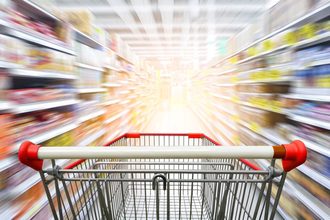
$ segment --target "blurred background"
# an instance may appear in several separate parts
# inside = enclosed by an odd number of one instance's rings
[[[1,0],[0,13],[0,213],[0,219],[51,219],[51,213],[38,173],[18,162],[17,152],[21,142],[27,140],[46,146],[91,146],[102,145],[126,132],[165,132],[169,133],[186,132],[202,132],[225,145],[277,145],[296,139],[304,140],[308,148],[308,161],[288,174],[278,209],[280,218],[287,219],[330,219],[330,180],[330,162],[329,158],[330,136],[330,4],[329,0],[164,0],[40,0],[36,1],[14,0]],[[257,160],[259,166],[266,167],[268,162],[264,160]],[[69,164],[69,160],[63,160],[62,165]]]

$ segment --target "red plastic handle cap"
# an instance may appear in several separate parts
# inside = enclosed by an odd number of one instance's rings
[[[38,158],[38,151],[40,147],[40,146],[28,141],[26,141],[21,144],[18,154],[18,157],[21,163],[22,163],[32,168],[37,171],[38,171],[42,170],[43,162],[43,160],[39,159]]]
[[[201,133],[189,133],[188,136],[188,138],[193,138],[191,139],[198,138],[196,139],[201,138],[202,138],[205,136]]]
[[[126,136],[126,138],[140,138],[140,133],[127,133]]]
[[[282,159],[282,164],[283,170],[287,172],[297,167],[305,162],[307,157],[307,150],[305,145],[302,141],[296,140],[291,143],[282,145],[285,147],[286,153],[286,154],[283,160]]]

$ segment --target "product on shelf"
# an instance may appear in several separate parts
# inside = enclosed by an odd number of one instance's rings
[[[100,50],[92,48],[79,42],[75,41],[74,46],[76,53],[77,53],[76,62],[90,65],[94,67],[104,67],[106,62],[105,61],[104,57],[106,57],[107,56],[105,51]]]
[[[75,139],[74,132],[72,131],[70,131],[63,134],[53,138],[47,141],[42,143],[41,145],[44,146],[74,146],[75,144]]]
[[[241,106],[239,109],[239,114],[242,119],[247,122],[252,122],[257,124],[262,127],[273,127],[276,123],[281,122],[283,122],[285,119],[284,115],[268,111],[266,111],[249,107]]]
[[[67,112],[45,111],[40,112],[35,112],[27,114],[17,115],[13,120],[13,124],[15,135],[15,142],[23,141],[29,138],[46,132],[50,130],[61,126],[62,125],[72,122],[73,118],[73,112]]]
[[[21,27],[31,31],[31,33],[34,31],[43,35],[46,37],[52,38],[60,43],[68,43],[69,41],[68,34],[69,36],[68,26],[65,24],[59,22],[51,23],[44,22],[44,21],[40,19],[36,19],[34,15],[33,17],[25,14],[24,14],[16,10],[9,8],[4,8],[3,11],[5,12],[6,16],[6,20],[12,24],[16,27]]]
[[[1,123],[0,132],[0,144],[1,142],[0,149],[0,160],[6,156],[11,150],[12,145],[14,141],[14,135],[13,131],[14,125],[12,117],[12,115],[8,114],[0,114],[0,125]]]
[[[50,49],[37,47],[30,45],[28,47],[29,54],[28,60],[29,58],[28,67],[28,68],[40,70],[46,70],[62,72],[67,72],[72,73],[74,69],[73,67],[74,63],[74,57],[70,55],[63,53]]]
[[[93,32],[93,26],[92,21],[93,23],[94,18],[93,14],[88,10],[73,10],[71,11],[67,11],[65,12],[68,20],[73,26],[83,33],[89,36],[92,36]]]
[[[28,53],[28,51],[27,44],[22,41],[15,38],[3,35],[0,35],[0,61],[4,61],[9,63],[13,63],[17,64],[24,65],[28,64],[29,61],[27,57]]]
[[[16,89],[8,90],[6,91],[8,99],[13,102],[19,104],[26,104],[36,102],[48,101],[55,100],[68,99],[73,98],[73,94],[67,93],[67,90],[63,89],[57,89],[37,88],[29,88],[27,89]]]

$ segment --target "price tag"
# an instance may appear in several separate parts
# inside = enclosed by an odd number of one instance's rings
[[[330,77],[323,77],[316,80],[316,82],[317,86],[323,88],[330,88]]]
[[[251,130],[255,132],[255,133],[259,133],[261,130],[260,126],[255,122],[251,122],[249,126]]]
[[[233,83],[237,83],[238,82],[238,78],[239,77],[235,76],[231,78],[231,82]]]
[[[231,117],[232,121],[237,122],[239,122],[239,116],[237,115],[232,115]]]
[[[281,76],[281,72],[278,70],[272,70],[268,71],[268,78],[272,80],[279,80]]]
[[[303,37],[309,39],[307,38],[311,38],[315,36],[315,25],[310,23],[305,25],[301,28],[301,33]]]
[[[232,95],[231,100],[236,103],[239,102],[239,98],[237,96],[233,96]]]
[[[284,39],[286,43],[286,44],[291,45],[295,44],[297,42],[297,38],[296,33],[292,31],[292,32],[287,33],[284,37]]]
[[[273,42],[269,39],[270,40],[265,40],[263,43],[263,47],[265,51],[268,51],[273,49],[274,47],[274,46]]]
[[[253,56],[257,54],[257,50],[256,47],[250,47],[247,51],[248,56]]]
[[[240,141],[239,136],[235,135],[236,136],[232,136],[233,143],[236,145],[239,145]]]
[[[234,56],[230,58],[229,61],[232,65],[233,64],[237,63],[238,59],[238,57],[236,56]]]
[[[280,104],[283,104],[279,101],[275,100],[272,102],[272,106],[271,106],[274,111],[281,113],[282,111],[282,105]]]
[[[250,74],[249,79],[253,81],[257,81],[258,77],[258,73],[256,72],[254,72]]]

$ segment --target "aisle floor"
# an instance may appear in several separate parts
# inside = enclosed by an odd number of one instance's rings
[[[189,107],[188,105],[182,104],[172,104],[172,105],[168,102],[163,102],[160,106],[159,111],[155,112],[151,119],[149,125],[141,132],[160,133],[202,133],[203,130],[199,123],[200,123],[198,119]]]

